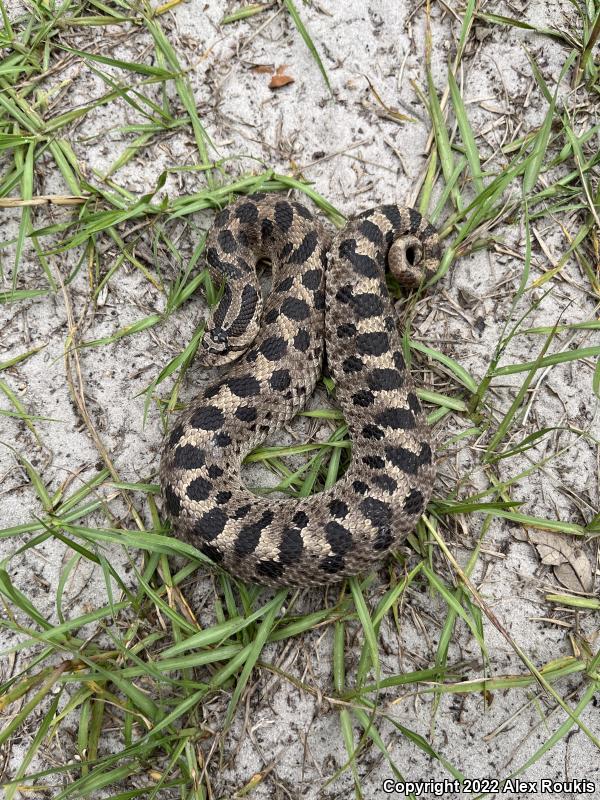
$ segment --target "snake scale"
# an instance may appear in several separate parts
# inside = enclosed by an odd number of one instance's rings
[[[206,366],[232,363],[224,375],[211,383],[176,422],[163,448],[160,473],[166,507],[177,534],[194,543],[205,555],[241,579],[273,586],[323,584],[369,570],[398,544],[415,525],[430,496],[435,472],[429,429],[405,365],[398,321],[385,281],[386,266],[401,284],[414,287],[432,276],[439,262],[440,248],[437,233],[414,209],[388,204],[360,213],[332,239],[312,213],[299,203],[272,193],[241,198],[216,215],[205,246],[211,277],[226,284],[221,300],[209,315],[198,359]],[[270,499],[253,494],[240,480],[241,462],[250,451],[304,407],[320,376],[325,349],[329,368],[352,442],[352,460],[346,472],[330,489],[305,498]],[[263,304],[256,269],[257,262],[266,257],[273,262],[272,290]]]

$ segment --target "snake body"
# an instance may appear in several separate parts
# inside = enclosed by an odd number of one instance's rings
[[[432,276],[438,264],[440,251],[437,233],[415,210],[389,204],[366,211],[349,222],[332,240],[306,207],[277,195],[259,194],[240,199],[216,216],[205,246],[211,276],[227,283],[221,299],[207,320],[199,359],[206,365],[233,362],[224,376],[213,382],[176,422],[164,445],[160,471],[166,507],[177,534],[193,542],[204,554],[239,578],[272,586],[322,584],[367,571],[400,542],[415,525],[430,496],[434,476],[433,453],[428,427],[405,365],[397,318],[385,281],[386,266],[403,285],[414,286]],[[304,498],[276,499],[254,495],[240,480],[241,462],[250,451],[304,407],[320,376],[325,347],[335,389],[352,441],[352,460],[346,472],[329,490]],[[272,290],[263,304],[255,266],[260,258],[270,258],[273,266]]]

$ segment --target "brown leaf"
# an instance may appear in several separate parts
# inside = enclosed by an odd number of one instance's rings
[[[556,579],[564,586],[572,591],[579,592],[590,592],[593,585],[593,572],[591,563],[585,551],[575,539],[560,534],[556,534],[540,531],[529,531],[529,540],[536,548],[543,564],[552,566]]]
[[[269,86],[270,89],[275,90],[294,82],[294,78],[288,75],[282,74],[275,74],[271,79]]]
[[[554,568],[554,574],[558,581],[564,586],[574,592],[591,592],[593,585],[593,578],[591,564],[585,552],[579,548],[574,548],[573,557],[568,563],[565,563]]]
[[[251,67],[251,72],[262,73],[266,73],[270,74],[273,73],[274,69],[273,65],[263,64],[258,64]]]

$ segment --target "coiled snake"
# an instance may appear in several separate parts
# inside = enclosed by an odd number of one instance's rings
[[[211,275],[227,282],[222,298],[208,318],[199,359],[207,366],[235,361],[223,377],[212,383],[176,422],[164,446],[160,471],[166,506],[177,533],[195,543],[205,555],[242,579],[275,586],[321,584],[365,572],[395,547],[415,525],[429,498],[435,473],[429,431],[405,366],[397,317],[385,283],[386,266],[402,285],[415,286],[434,274],[441,252],[436,231],[413,209],[388,204],[362,213],[338,232],[333,241],[307,208],[280,195],[260,194],[240,199],[217,215],[207,240],[206,254]],[[240,464],[249,451],[303,408],[320,375],[325,347],[336,393],[352,439],[352,460],[345,474],[328,490],[302,499],[271,499],[253,494],[241,481]],[[268,256],[273,264],[273,288],[263,304],[256,272],[257,260]]]

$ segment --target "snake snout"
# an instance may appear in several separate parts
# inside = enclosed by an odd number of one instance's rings
[[[203,340],[203,347],[213,353],[222,353],[227,349],[228,343],[228,336],[225,330],[221,326],[205,332]]]
[[[227,345],[228,340],[228,336],[226,332],[221,326],[212,330],[210,335],[213,342],[215,344],[224,346]]]

